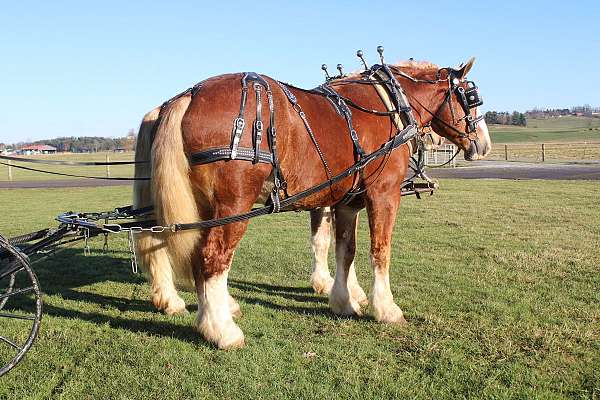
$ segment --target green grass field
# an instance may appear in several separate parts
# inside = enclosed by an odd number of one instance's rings
[[[239,321],[248,342],[244,349],[227,352],[215,350],[191,330],[192,316],[167,317],[156,312],[148,302],[149,288],[143,279],[130,273],[125,236],[112,236],[110,252],[101,253],[102,240],[95,239],[93,255],[84,257],[81,249],[70,249],[35,266],[45,294],[45,314],[39,339],[22,364],[0,380],[0,398],[123,399],[229,399],[250,398],[339,399],[574,398],[600,398],[600,256],[597,248],[600,241],[600,186],[595,183],[552,181],[445,180],[436,195],[420,200],[405,198],[394,236],[391,278],[393,292],[409,323],[406,328],[379,324],[369,318],[351,319],[334,317],[328,310],[326,298],[312,294],[308,281],[310,262],[307,213],[290,213],[254,219],[236,254],[230,281],[232,295],[239,300],[244,315]],[[2,215],[0,232],[10,236],[49,226],[55,214],[68,210],[102,210],[129,203],[130,192],[122,187],[93,189],[1,190]],[[364,216],[360,226],[357,263],[360,281],[367,287],[370,280],[367,225]],[[195,310],[194,295],[185,293],[190,312]]]
[[[106,166],[64,166],[37,164],[18,162],[14,161],[12,164],[35,169],[75,175],[94,176],[106,177],[107,173]],[[53,160],[76,161],[93,162],[91,161],[105,162],[107,153],[94,153],[86,154],[60,153],[53,155],[42,155],[24,156],[22,157],[44,160]],[[71,177],[47,174],[33,171],[25,170],[14,167],[12,170],[12,177],[14,181],[40,181],[60,179],[66,180],[71,179],[78,179]],[[134,168],[133,165],[118,165],[109,167],[109,172],[111,177],[132,177]],[[109,161],[134,161],[134,152],[118,153],[113,153],[108,153]],[[8,166],[0,163],[0,181],[9,181]],[[7,160],[0,160],[5,163]]]
[[[563,142],[600,142],[600,118],[593,118],[575,117],[565,116],[567,117],[543,119],[529,119],[527,127],[521,127],[498,125],[494,125],[490,126],[490,131],[492,142],[497,144],[512,143],[530,143],[534,142],[538,143]]]

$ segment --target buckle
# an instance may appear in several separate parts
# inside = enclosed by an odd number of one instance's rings
[[[240,131],[245,127],[245,122],[243,118],[242,118],[239,117],[234,120],[234,126],[236,130],[236,134]]]

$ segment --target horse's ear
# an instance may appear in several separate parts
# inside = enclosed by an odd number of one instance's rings
[[[455,70],[459,78],[464,78],[468,74],[472,67],[475,61],[475,57],[471,57],[467,62],[462,64],[458,66]]]

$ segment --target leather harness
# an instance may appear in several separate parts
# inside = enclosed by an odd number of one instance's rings
[[[208,149],[193,153],[188,156],[191,165],[201,165],[223,160],[240,160],[255,163],[272,164],[274,185],[271,195],[272,212],[279,212],[281,208],[281,192],[288,198],[286,181],[282,173],[278,158],[275,121],[275,114],[272,91],[268,81],[257,73],[247,72],[242,75],[240,108],[238,116],[234,118],[230,145]],[[366,111],[390,116],[398,132],[394,140],[394,146],[389,148],[390,151],[416,137],[416,122],[403,90],[388,67],[384,65],[374,65],[368,72],[368,81],[377,88],[380,96],[386,106],[387,112],[383,113],[372,110]],[[333,174],[310,125],[295,95],[290,91],[289,87],[326,97],[338,115],[344,118],[353,144],[355,161],[357,164],[366,154],[360,144],[359,136],[353,125],[352,112],[347,103],[364,111],[364,109],[337,93],[328,81],[312,90],[301,89],[279,81],[275,81],[282,90],[292,107],[299,115],[324,166],[330,188],[333,183]],[[254,89],[256,100],[256,115],[252,128],[253,148],[238,146],[247,124],[244,117],[250,86]],[[267,131],[267,137],[269,145],[269,152],[260,149],[264,131],[262,117],[262,93],[264,89],[268,101],[269,125]],[[366,187],[355,184],[361,180],[356,178],[353,187],[340,202],[346,203],[359,194],[364,192]],[[198,92],[203,82],[188,91],[193,95]],[[189,93],[186,91],[176,97]],[[361,168],[355,172],[361,172]]]

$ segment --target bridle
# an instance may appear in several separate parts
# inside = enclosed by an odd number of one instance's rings
[[[406,78],[416,83],[439,84],[437,83],[447,82],[448,88],[444,97],[444,100],[437,110],[432,111],[428,108],[415,97],[407,94],[410,99],[416,103],[433,117],[431,118],[456,133],[458,137],[467,139],[474,142],[478,138],[471,135],[477,131],[477,125],[479,121],[483,120],[483,115],[473,117],[470,110],[483,104],[478,88],[474,82],[466,80],[458,76],[458,71],[450,67],[445,67],[438,70],[434,80],[426,79],[419,79],[405,73],[395,66],[388,66],[396,75]],[[457,98],[460,106],[465,115],[461,118],[457,118],[452,103],[452,96],[454,93]],[[452,116],[453,124],[451,125],[444,120],[439,116],[446,107],[448,107]],[[455,126],[463,120],[466,122],[466,132],[459,131]],[[446,71],[448,76],[445,78],[440,78],[442,71]],[[466,90],[460,83],[466,82]],[[428,124],[420,129],[422,129],[429,125]]]

